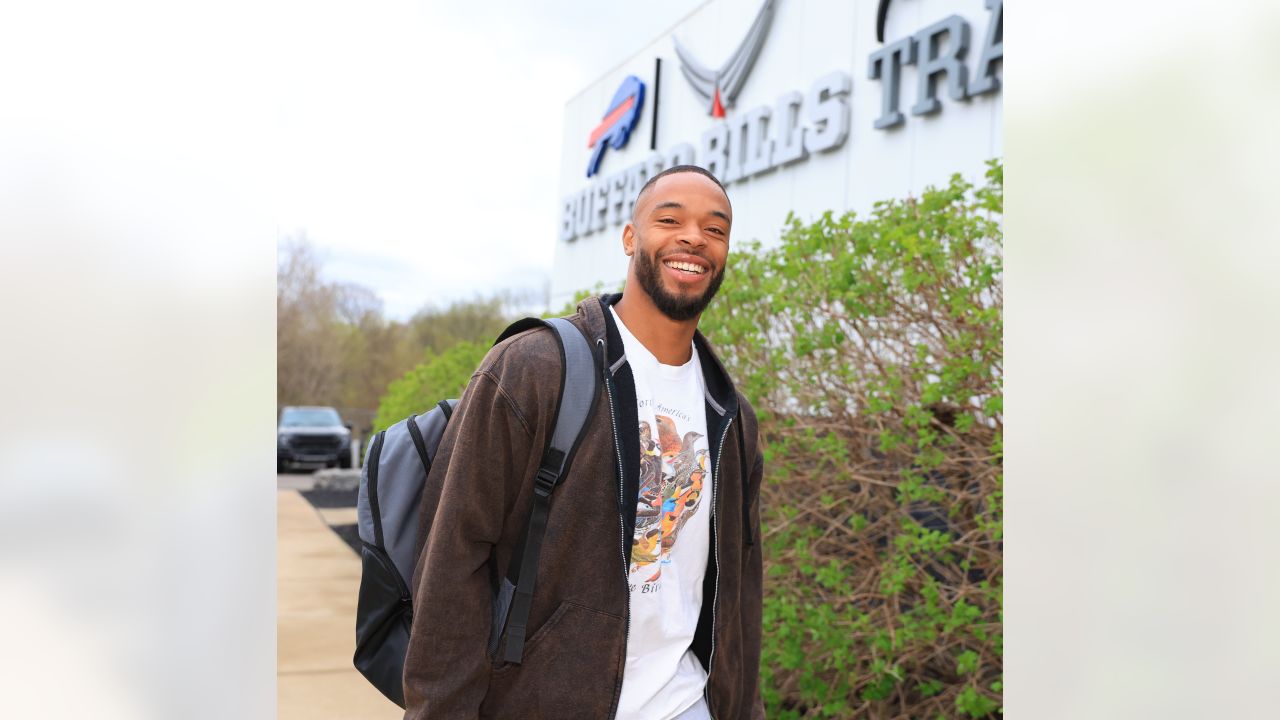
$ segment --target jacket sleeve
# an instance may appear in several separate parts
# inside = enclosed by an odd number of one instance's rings
[[[492,376],[481,371],[473,377],[446,430],[425,492],[423,507],[435,507],[414,579],[415,587],[412,628],[404,668],[405,720],[476,718],[488,688],[490,664],[486,648],[492,622],[489,566],[492,550],[499,539],[532,444],[529,427]]]
[[[756,670],[753,696],[748,699],[751,720],[764,720],[766,716],[760,685],[759,667],[761,658],[762,633],[763,573],[762,561],[763,549],[760,516],[760,492],[762,485],[764,460],[757,441],[756,455],[749,478],[748,486],[754,493],[750,516],[755,544],[750,547],[744,566],[744,590],[750,595],[743,598],[745,621],[751,625],[746,635],[752,642],[746,653],[747,657],[754,658]]]

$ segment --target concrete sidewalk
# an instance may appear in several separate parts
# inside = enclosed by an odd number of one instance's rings
[[[403,717],[403,711],[386,699],[355,670],[351,662],[355,643],[354,626],[361,562],[348,546],[330,530],[321,515],[293,489],[277,491],[277,660],[278,718],[285,720],[357,719],[390,720]]]

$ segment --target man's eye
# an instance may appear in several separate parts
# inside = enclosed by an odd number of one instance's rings
[[[717,227],[710,227],[707,231],[722,235],[726,234],[721,228]]]
[[[661,223],[674,224],[676,221],[672,218],[666,217],[665,218],[661,218],[657,221]]]

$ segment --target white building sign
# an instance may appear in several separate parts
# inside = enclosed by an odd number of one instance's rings
[[[945,183],[953,172],[979,179],[986,160],[1002,154],[1002,0],[765,0],[709,0],[670,33],[657,39],[567,103],[562,153],[560,226],[552,278],[551,307],[561,307],[578,290],[619,286],[627,270],[620,237],[638,191],[653,173],[676,164],[697,164],[713,172],[726,186],[734,209],[733,244],[755,239],[768,246],[776,242],[789,212],[807,221],[827,211],[867,211],[876,200],[918,194],[925,186]]]

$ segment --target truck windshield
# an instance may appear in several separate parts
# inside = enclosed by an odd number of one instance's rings
[[[280,426],[337,426],[342,425],[340,417],[336,411],[330,408],[290,408],[283,411]]]

